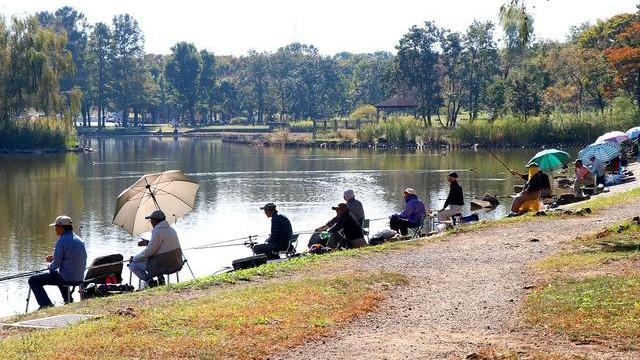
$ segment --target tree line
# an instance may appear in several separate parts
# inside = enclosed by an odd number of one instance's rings
[[[534,21],[522,0],[509,0],[499,9],[500,23],[474,21],[463,33],[448,30],[431,21],[413,27],[397,42],[395,54],[384,52],[365,54],[341,53],[331,56],[322,55],[313,45],[293,43],[271,52],[250,52],[243,56],[219,56],[185,41],[175,44],[168,55],[144,53],[144,35],[136,19],[127,14],[115,16],[110,24],[98,23],[91,25],[82,13],[70,7],[0,23],[0,118],[4,122],[22,115],[29,109],[49,115],[80,114],[86,127],[93,113],[97,114],[99,126],[105,126],[106,113],[117,112],[124,126],[176,120],[195,125],[241,118],[252,124],[300,119],[322,119],[347,115],[363,105],[375,104],[394,94],[401,94],[415,98],[418,104],[417,113],[427,127],[437,122],[444,127],[455,127],[462,112],[472,120],[482,118],[494,119],[509,114],[522,118],[555,112],[579,114],[586,111],[605,112],[613,100],[619,97],[640,107],[640,12],[621,14],[595,24],[583,24],[573,27],[565,42],[538,40],[533,37]]]

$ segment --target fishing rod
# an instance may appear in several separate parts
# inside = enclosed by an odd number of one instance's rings
[[[498,162],[510,172],[512,172],[512,171],[497,155],[488,148],[485,148]]]
[[[504,167],[510,172],[512,172],[512,169],[511,169],[492,151],[487,147],[483,148],[488,152]],[[475,140],[479,140],[477,136],[472,132],[464,126],[462,124],[456,123],[457,127],[458,126],[470,134]]]
[[[192,250],[196,250],[227,247],[238,246],[245,246],[249,243],[253,243],[260,235],[250,235],[243,237],[225,240],[183,249],[183,251]],[[50,270],[47,268],[0,277],[0,282],[2,282],[17,279],[32,276]],[[95,269],[117,265],[129,263],[130,259],[121,261],[104,264],[88,266],[85,270]],[[318,232],[314,230],[305,230],[307,231],[296,232],[296,234],[312,234]],[[388,217],[383,218],[369,219],[370,222],[376,221],[387,220]],[[236,244],[231,243],[241,240],[249,240],[244,242]]]
[[[30,276],[38,274],[48,270],[48,267],[43,269],[15,274],[3,277],[0,278],[0,282],[16,279]]]

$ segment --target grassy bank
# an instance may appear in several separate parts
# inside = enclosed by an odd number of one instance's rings
[[[43,120],[14,122],[0,127],[0,149],[18,150],[27,149],[61,149],[71,147],[76,144],[76,133],[74,129],[65,125],[62,120]]]
[[[594,234],[576,239],[569,250],[541,261],[534,266],[547,278],[546,284],[535,291],[526,300],[523,311],[525,321],[529,324],[568,336],[574,341],[585,342],[610,343],[622,350],[637,349],[640,342],[640,274],[637,267],[640,262],[640,240],[637,236],[640,226],[635,222],[625,222]]]
[[[5,358],[57,359],[82,357],[101,358],[127,357],[134,358],[259,358],[327,335],[334,327],[374,308],[381,298],[384,287],[399,285],[406,281],[403,276],[391,273],[355,273],[320,279],[310,278],[284,283],[271,283],[258,286],[224,290],[203,298],[166,302],[154,306],[135,309],[126,315],[110,315],[66,329],[33,333],[19,337],[6,339],[0,343],[0,350]]]
[[[472,122],[467,121],[460,124],[452,133],[452,137],[459,143],[501,146],[526,146],[548,144],[587,144],[595,141],[598,136],[610,131],[625,131],[632,127],[640,125],[640,114],[634,106],[623,110],[613,110],[605,113],[561,114],[545,115],[526,119],[510,116],[506,116],[492,121],[484,119],[477,120]]]

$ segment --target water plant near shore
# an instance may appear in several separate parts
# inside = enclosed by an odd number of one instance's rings
[[[60,149],[73,146],[76,142],[76,134],[75,129],[67,125],[62,121],[54,119],[41,119],[34,121],[21,121],[10,123],[0,127],[0,148],[7,149],[22,149],[45,148],[51,148]]]

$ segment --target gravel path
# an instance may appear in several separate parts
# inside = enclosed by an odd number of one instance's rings
[[[521,302],[535,281],[535,277],[528,268],[531,263],[559,251],[564,244],[579,235],[599,229],[640,213],[640,203],[635,202],[600,211],[592,216],[498,225],[466,234],[451,236],[445,241],[433,243],[408,252],[393,252],[381,258],[356,260],[352,265],[356,269],[368,270],[377,269],[403,273],[411,277],[410,285],[392,291],[377,311],[359,319],[337,332],[332,338],[307,344],[274,357],[280,359],[432,359],[463,358],[467,354],[488,346],[549,350],[570,354],[586,354],[591,358],[637,358],[638,354],[617,353],[610,349],[592,345],[580,346],[563,339],[518,328],[518,311]],[[635,182],[616,188],[615,193],[639,185]],[[532,238],[540,240],[533,243]]]

